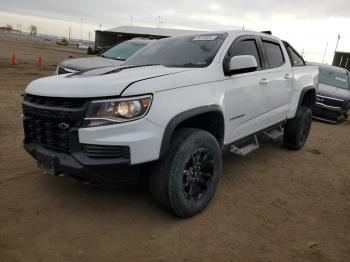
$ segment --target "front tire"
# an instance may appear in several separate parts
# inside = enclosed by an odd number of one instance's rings
[[[165,157],[154,165],[151,175],[150,185],[152,196],[160,206],[175,215],[183,218],[187,218],[199,213],[208,205],[216,190],[222,170],[221,151],[218,143],[214,136],[203,130],[189,128],[185,128],[180,130],[175,134],[170,146],[169,151]]]
[[[285,128],[284,137],[284,146],[290,149],[297,150],[301,149],[304,145],[308,137],[311,128],[312,120],[312,112],[310,108],[304,107],[300,107],[297,112],[294,118],[287,121]]]

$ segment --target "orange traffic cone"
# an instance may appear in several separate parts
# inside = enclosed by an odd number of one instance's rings
[[[37,67],[42,67],[43,63],[42,62],[42,57],[40,56],[37,61]]]
[[[13,53],[11,60],[11,65],[17,65],[16,55],[14,54]]]

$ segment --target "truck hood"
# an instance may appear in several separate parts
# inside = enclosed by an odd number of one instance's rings
[[[194,70],[193,68],[170,68],[159,65],[149,66],[135,67],[131,66],[127,67],[120,66],[116,67],[101,68],[79,73],[72,74],[56,75],[39,79],[32,82],[28,85],[25,92],[33,95],[55,97],[97,97],[118,96],[122,94],[122,92],[134,83],[147,79],[162,77],[169,75],[182,73],[187,71]],[[151,93],[153,90],[149,90]]]
[[[350,90],[343,89],[328,85],[320,83],[318,89],[318,94],[332,97],[345,100],[350,100]]]
[[[123,65],[124,61],[120,60],[109,59],[107,58],[95,56],[96,57],[88,57],[65,60],[58,66],[65,68],[74,70],[79,71],[83,71],[95,68],[107,67]]]

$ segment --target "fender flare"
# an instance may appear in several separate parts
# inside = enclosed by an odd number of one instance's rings
[[[180,113],[173,117],[168,123],[165,129],[162,140],[161,145],[159,157],[159,159],[163,158],[164,156],[168,151],[171,141],[171,139],[177,126],[182,122],[193,117],[206,113],[214,112],[219,113],[222,115],[222,119],[224,124],[224,118],[222,110],[220,106],[218,105],[206,105],[208,106],[203,106],[191,109]],[[223,129],[223,136],[224,134],[224,127]]]
[[[316,90],[315,86],[307,86],[303,88],[299,97],[298,107],[297,108],[299,109],[306,93],[311,90],[314,90],[315,91],[315,95],[312,106],[316,103],[317,90]]]

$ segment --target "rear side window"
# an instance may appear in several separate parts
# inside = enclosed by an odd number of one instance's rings
[[[261,69],[261,61],[258,50],[257,44],[255,40],[254,39],[251,39],[247,40],[243,40],[234,45],[234,46],[231,52],[231,57],[243,55],[249,55],[254,56],[256,60],[258,65],[258,69]]]
[[[281,47],[278,43],[268,41],[264,41],[263,39],[263,44],[265,51],[269,68],[274,68],[282,66],[284,63],[285,62]]]
[[[303,59],[299,56],[300,55],[293,50],[295,49],[292,49],[289,45],[287,49],[290,55],[290,59],[291,59],[292,66],[303,66],[305,65]]]

